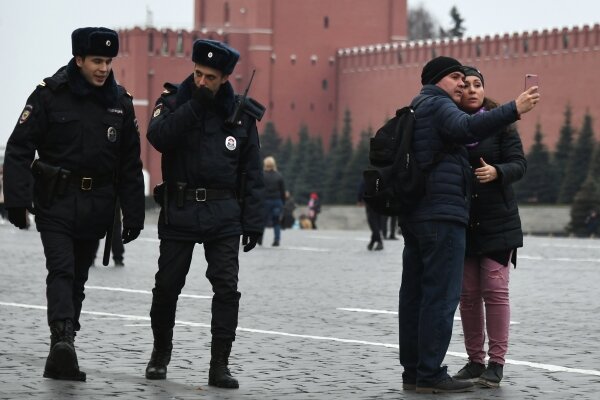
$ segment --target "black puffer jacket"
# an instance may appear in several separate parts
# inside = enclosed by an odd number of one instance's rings
[[[468,148],[470,161],[473,171],[481,166],[480,157],[488,164],[496,168],[499,178],[489,183],[479,183],[473,174],[473,184],[469,226],[467,230],[467,255],[483,255],[493,253],[506,252],[523,246],[523,236],[518,208],[513,189],[512,184],[524,176],[527,165],[519,135],[515,127],[512,125],[483,140],[476,145]]]

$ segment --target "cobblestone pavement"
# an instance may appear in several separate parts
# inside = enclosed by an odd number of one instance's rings
[[[158,242],[155,226],[148,227],[138,240],[126,246],[125,268],[95,267],[90,272],[82,318],[82,329],[76,339],[80,367],[89,375],[86,383],[57,381],[41,378],[49,343],[45,306],[45,264],[38,232],[20,231],[7,224],[0,226],[0,399],[105,399],[420,399],[437,397],[402,391],[398,358],[397,307],[401,268],[402,240],[386,242],[382,252],[367,252],[367,231],[283,231],[282,247],[270,248],[272,230],[265,234],[265,245],[241,256],[240,289],[242,293],[238,336],[231,355],[231,371],[240,380],[240,390],[216,389],[207,385],[210,333],[210,286],[204,275],[206,263],[199,245],[178,307],[173,356],[166,381],[148,381],[143,377],[152,344],[149,315],[153,277],[157,268]],[[600,303],[598,287],[600,280],[600,240],[582,239],[526,237],[525,248],[519,251],[518,269],[511,270],[512,331],[502,387],[496,390],[479,388],[470,393],[451,395],[451,399],[598,399],[600,394]],[[453,374],[466,362],[460,324],[457,319],[446,363]]]

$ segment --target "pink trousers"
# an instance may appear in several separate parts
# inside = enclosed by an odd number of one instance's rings
[[[467,257],[465,261],[462,291],[460,299],[460,312],[464,334],[465,346],[470,361],[485,364],[485,352],[484,348],[486,335],[486,330],[489,341],[488,359],[504,366],[508,343],[510,316],[509,293],[509,272],[511,264],[505,266],[485,257]]]

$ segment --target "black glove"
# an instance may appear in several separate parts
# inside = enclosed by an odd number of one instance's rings
[[[7,208],[8,219],[12,224],[20,229],[27,229],[27,216],[26,211],[28,210],[24,207],[17,207],[13,208]]]
[[[244,233],[243,235],[242,244],[244,245],[243,250],[244,252],[248,252],[253,249],[256,245],[258,241],[258,240],[261,235],[256,233]]]
[[[205,86],[200,86],[202,87],[197,87],[193,89],[192,95],[192,99],[197,102],[205,108],[209,108],[214,107],[215,97],[214,93],[209,89]]]
[[[139,235],[141,231],[140,229],[136,228],[124,228],[122,232],[122,240],[123,244],[126,244],[136,239]]]

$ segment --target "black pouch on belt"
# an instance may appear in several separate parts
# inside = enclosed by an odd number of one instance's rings
[[[43,195],[42,202],[48,205],[53,199],[55,195],[63,195],[69,182],[71,172],[60,167],[50,165],[43,162],[38,159],[36,159],[32,164],[31,168],[34,178],[42,188]]]

